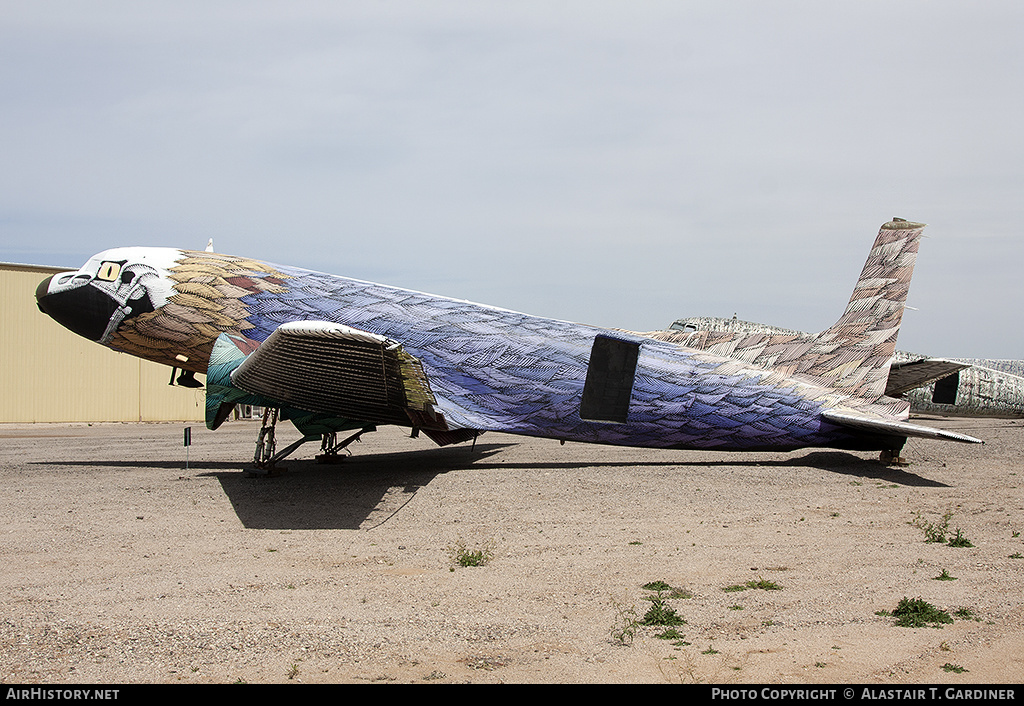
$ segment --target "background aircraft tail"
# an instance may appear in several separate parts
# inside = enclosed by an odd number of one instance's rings
[[[834,325],[792,349],[789,354],[776,359],[775,365],[793,373],[810,375],[823,380],[841,392],[868,399],[876,399],[884,395],[914,266],[924,225],[894,218],[882,226],[844,313]]]

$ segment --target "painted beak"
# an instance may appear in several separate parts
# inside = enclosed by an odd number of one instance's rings
[[[71,331],[93,341],[99,341],[103,336],[114,314],[119,307],[119,303],[103,290],[92,286],[92,279],[87,276],[76,277],[74,271],[51,276],[41,282],[36,289],[37,306],[40,310]]]

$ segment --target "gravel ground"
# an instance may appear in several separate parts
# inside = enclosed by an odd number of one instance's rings
[[[180,424],[0,425],[2,605],[0,683],[352,682],[1019,683],[1024,680],[1024,450],[1024,423],[1010,421],[925,420],[987,439],[984,446],[912,440],[906,449],[909,467],[883,468],[872,454],[829,451],[735,454],[621,449],[488,434],[471,445],[441,448],[392,428],[367,435],[340,466],[316,465],[314,444],[302,448],[280,476],[251,478],[241,470],[253,451],[259,422],[231,422],[215,433],[194,424],[187,462]],[[955,614],[952,625],[898,628],[889,614],[903,597],[919,598]],[[683,590],[662,602],[685,620],[672,640],[657,637],[665,628],[638,624],[657,594],[643,587],[655,580]],[[925,527],[944,525],[970,540],[972,548],[926,542]],[[461,548],[490,555],[483,566],[460,566],[455,558]],[[279,449],[296,437],[290,427],[279,432]]]

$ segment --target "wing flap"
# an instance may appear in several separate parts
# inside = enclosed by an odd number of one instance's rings
[[[433,408],[436,402],[419,360],[406,352],[398,342],[386,337],[334,323],[315,321],[285,323],[277,329],[231,373],[232,384],[244,391],[279,401],[283,404],[301,409],[379,424],[394,424],[447,431],[448,427],[442,415]]]

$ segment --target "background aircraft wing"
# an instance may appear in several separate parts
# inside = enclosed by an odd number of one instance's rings
[[[951,360],[936,358],[921,358],[916,360],[898,361],[894,360],[891,365],[885,393],[889,397],[897,397],[907,391],[921,387],[946,377],[960,370],[971,366],[966,363]]]
[[[231,384],[246,392],[276,401],[283,406],[375,424],[394,424],[422,429],[438,443],[452,443],[472,437],[473,430],[450,429],[441,413],[434,409],[436,401],[419,360],[405,351],[400,343],[386,337],[334,323],[318,321],[302,321],[282,324],[231,373]]]

